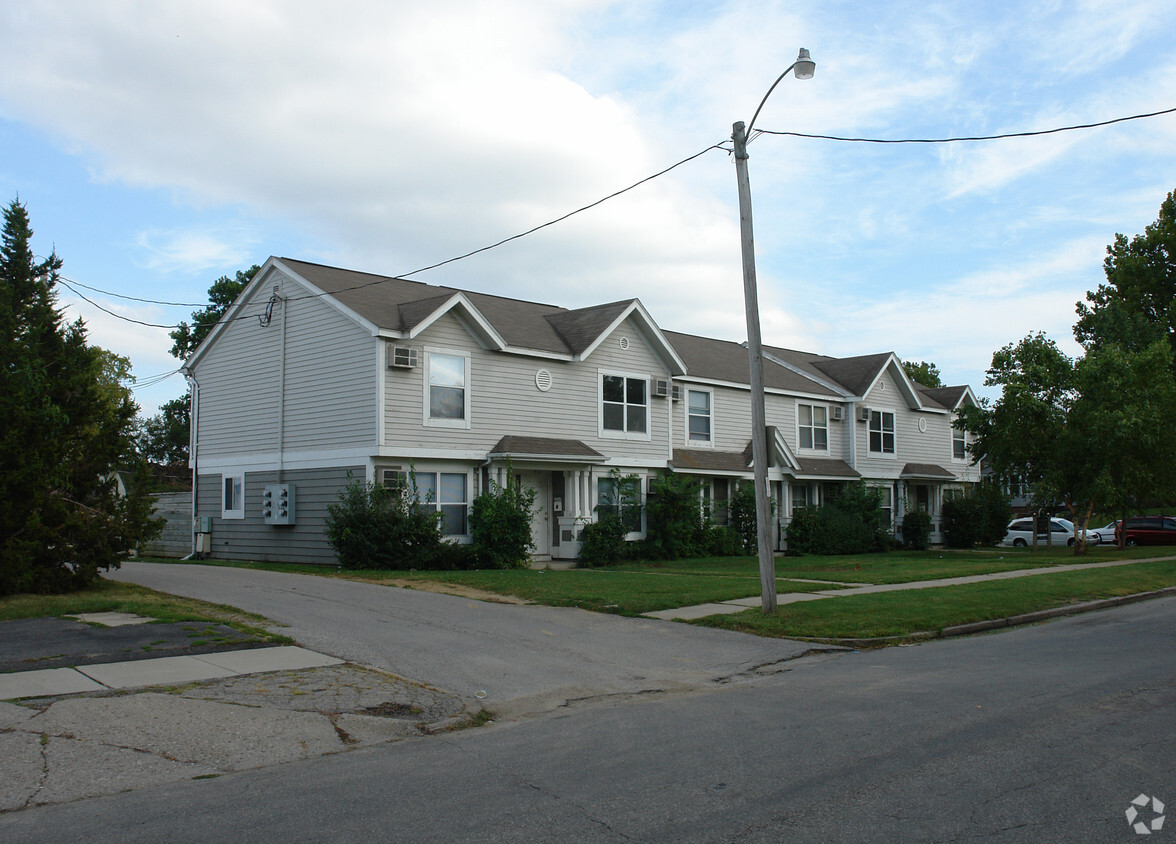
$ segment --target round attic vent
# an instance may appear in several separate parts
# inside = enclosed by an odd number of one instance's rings
[[[552,377],[549,371],[545,369],[539,369],[535,375],[535,384],[538,389],[543,392],[547,392],[552,387]]]
[[[619,340],[619,345],[622,350],[629,350],[629,339],[626,337],[621,337]]]
[[[926,418],[920,417],[918,421],[918,427],[920,432],[925,433],[927,428],[927,423]]]

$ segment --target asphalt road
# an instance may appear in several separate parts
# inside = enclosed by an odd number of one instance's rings
[[[530,713],[559,706],[570,700],[611,695],[684,690],[771,670],[815,648],[811,644],[775,640],[651,619],[633,619],[566,608],[496,604],[417,590],[393,588],[313,576],[196,565],[128,563],[108,576],[167,592],[235,606],[287,625],[279,630],[306,648],[381,669],[467,697],[477,695],[486,707],[500,714]]]
[[[268,841],[575,842],[1164,841],[1176,836],[1176,819],[1146,839],[1132,830],[1124,813],[1141,793],[1176,807],[1176,598],[1166,598],[999,633],[882,650],[821,655],[793,661],[784,672],[690,692],[655,694],[568,706],[546,714],[478,729],[205,780],[0,816],[0,841]],[[1150,801],[1138,819],[1154,820]]]

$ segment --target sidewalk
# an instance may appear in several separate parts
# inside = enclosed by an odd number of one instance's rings
[[[104,662],[0,674],[0,812],[77,799],[319,756],[355,747],[400,740],[468,723],[472,709],[462,699],[431,687],[292,645],[224,650],[212,653]],[[106,619],[115,624],[134,624],[133,620]],[[50,634],[58,619],[45,619]]]
[[[1063,565],[942,579],[889,584],[857,584],[828,581],[797,580],[808,583],[827,583],[831,588],[827,591],[780,594],[777,598],[778,605],[831,598],[894,591],[933,588],[1089,569],[1123,566],[1173,558],[1161,557]],[[668,620],[688,621],[713,615],[738,613],[748,609],[762,606],[762,596],[751,597],[645,613],[646,617]]]

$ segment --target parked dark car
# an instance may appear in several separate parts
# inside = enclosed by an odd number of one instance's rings
[[[1129,518],[1120,523],[1116,531],[1117,542],[1121,533],[1125,537],[1125,544],[1129,546],[1146,545],[1176,545],[1176,517],[1158,515]]]

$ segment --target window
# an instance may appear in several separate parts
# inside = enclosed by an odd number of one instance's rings
[[[222,519],[245,519],[244,491],[244,475],[222,475]]]
[[[793,514],[797,509],[810,505],[810,490],[808,484],[796,484],[791,487],[792,509]]]
[[[895,455],[895,416],[893,412],[872,410],[870,414],[869,427],[869,453],[878,454]]]
[[[798,405],[799,447],[803,449],[810,449],[824,451],[828,451],[828,434],[827,407],[802,404]]]
[[[607,374],[602,374],[602,432],[614,432],[624,434],[648,434],[648,382],[646,378]]]
[[[712,440],[712,412],[711,408],[712,394],[708,391],[688,390],[688,440],[692,443],[701,443],[710,444]]]
[[[468,532],[468,477],[467,473],[422,472],[416,471],[412,477],[419,506],[437,510],[442,514],[442,534],[449,536],[465,536]]]
[[[616,515],[620,518],[627,533],[640,533],[642,518],[640,499],[640,481],[636,478],[616,478],[599,478],[597,483],[598,495],[598,503],[596,509],[598,516]]]
[[[427,359],[426,407],[425,414],[427,424],[460,427],[469,427],[469,393],[468,389],[469,359],[467,355],[437,352],[428,352]]]
[[[952,431],[953,441],[953,459],[958,460],[966,460],[966,433],[961,429],[953,427]]]

